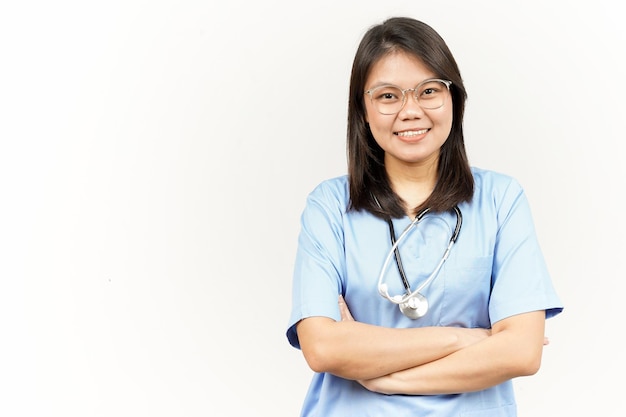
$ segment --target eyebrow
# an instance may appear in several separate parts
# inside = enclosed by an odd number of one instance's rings
[[[380,87],[385,86],[392,86],[400,88],[398,85],[392,83],[386,82],[378,82],[374,84],[369,88],[367,89],[369,90]]]
[[[401,87],[396,84],[390,82],[380,81],[367,88],[365,89],[367,90],[371,90],[380,87],[387,86],[391,86],[399,88],[403,91],[405,89]],[[425,81],[434,79],[438,79],[434,75],[433,77],[429,77],[424,79],[420,81],[412,87],[409,88],[413,88],[417,86]]]

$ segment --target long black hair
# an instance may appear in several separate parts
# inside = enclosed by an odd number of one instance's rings
[[[405,211],[401,198],[392,190],[384,165],[384,151],[376,142],[366,121],[364,98],[365,83],[372,67],[382,58],[394,52],[405,52],[420,59],[437,77],[452,81],[450,88],[453,106],[453,120],[450,134],[440,150],[437,172],[437,181],[433,192],[416,210],[428,207],[433,211],[447,211],[463,201],[470,201],[473,195],[474,183],[465,148],[463,132],[463,118],[467,94],[455,59],[441,36],[430,26],[420,21],[405,17],[394,17],[370,28],[363,37],[357,50],[353,63],[350,82],[348,116],[347,149],[350,198],[349,210],[366,210],[381,218],[404,217]]]

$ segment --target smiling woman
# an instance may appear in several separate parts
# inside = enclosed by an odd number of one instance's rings
[[[436,179],[435,174],[441,146],[445,143],[452,127],[452,99],[448,90],[450,81],[437,80],[435,75],[420,59],[409,53],[398,51],[383,57],[374,64],[366,81],[371,100],[365,100],[366,118],[375,141],[384,152],[384,164],[391,180],[397,182],[395,190],[404,201],[408,203],[411,210],[427,199],[435,185]],[[409,186],[403,187],[403,178],[408,169],[417,173],[417,165],[420,172],[429,173],[428,180],[420,182],[420,187]],[[399,86],[418,85],[415,89],[401,90]],[[407,90],[418,94],[410,94],[407,100]]]
[[[309,195],[302,217],[293,281],[292,311],[287,332],[289,342],[301,351],[315,375],[302,409],[302,416],[323,416],[374,415],[516,416],[512,378],[537,373],[542,358],[545,320],[560,313],[563,307],[553,287],[534,230],[531,214],[523,189],[513,177],[469,165],[464,145],[463,120],[466,93],[458,66],[443,39],[426,23],[398,16],[370,28],[361,41],[352,66],[348,115],[348,175],[322,181]],[[398,268],[387,268],[392,256]]]

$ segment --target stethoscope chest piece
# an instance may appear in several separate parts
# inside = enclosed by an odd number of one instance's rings
[[[428,301],[422,294],[418,293],[409,298],[406,302],[399,304],[399,308],[404,315],[409,318],[413,319],[417,319],[425,316],[428,311],[429,306]]]

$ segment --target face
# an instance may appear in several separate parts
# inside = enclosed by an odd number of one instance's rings
[[[364,95],[366,118],[374,138],[378,144],[385,152],[385,164],[388,170],[401,166],[432,166],[437,163],[440,149],[446,140],[451,130],[453,115],[451,96],[446,90],[444,104],[441,108],[425,110],[418,105],[412,92],[406,92],[406,103],[400,112],[392,115],[385,115],[378,112],[371,101],[369,93]],[[366,81],[365,90],[369,90],[382,85],[394,85],[402,89],[413,88],[423,81],[437,76],[416,57],[404,52],[394,52],[382,58],[374,64]]]

